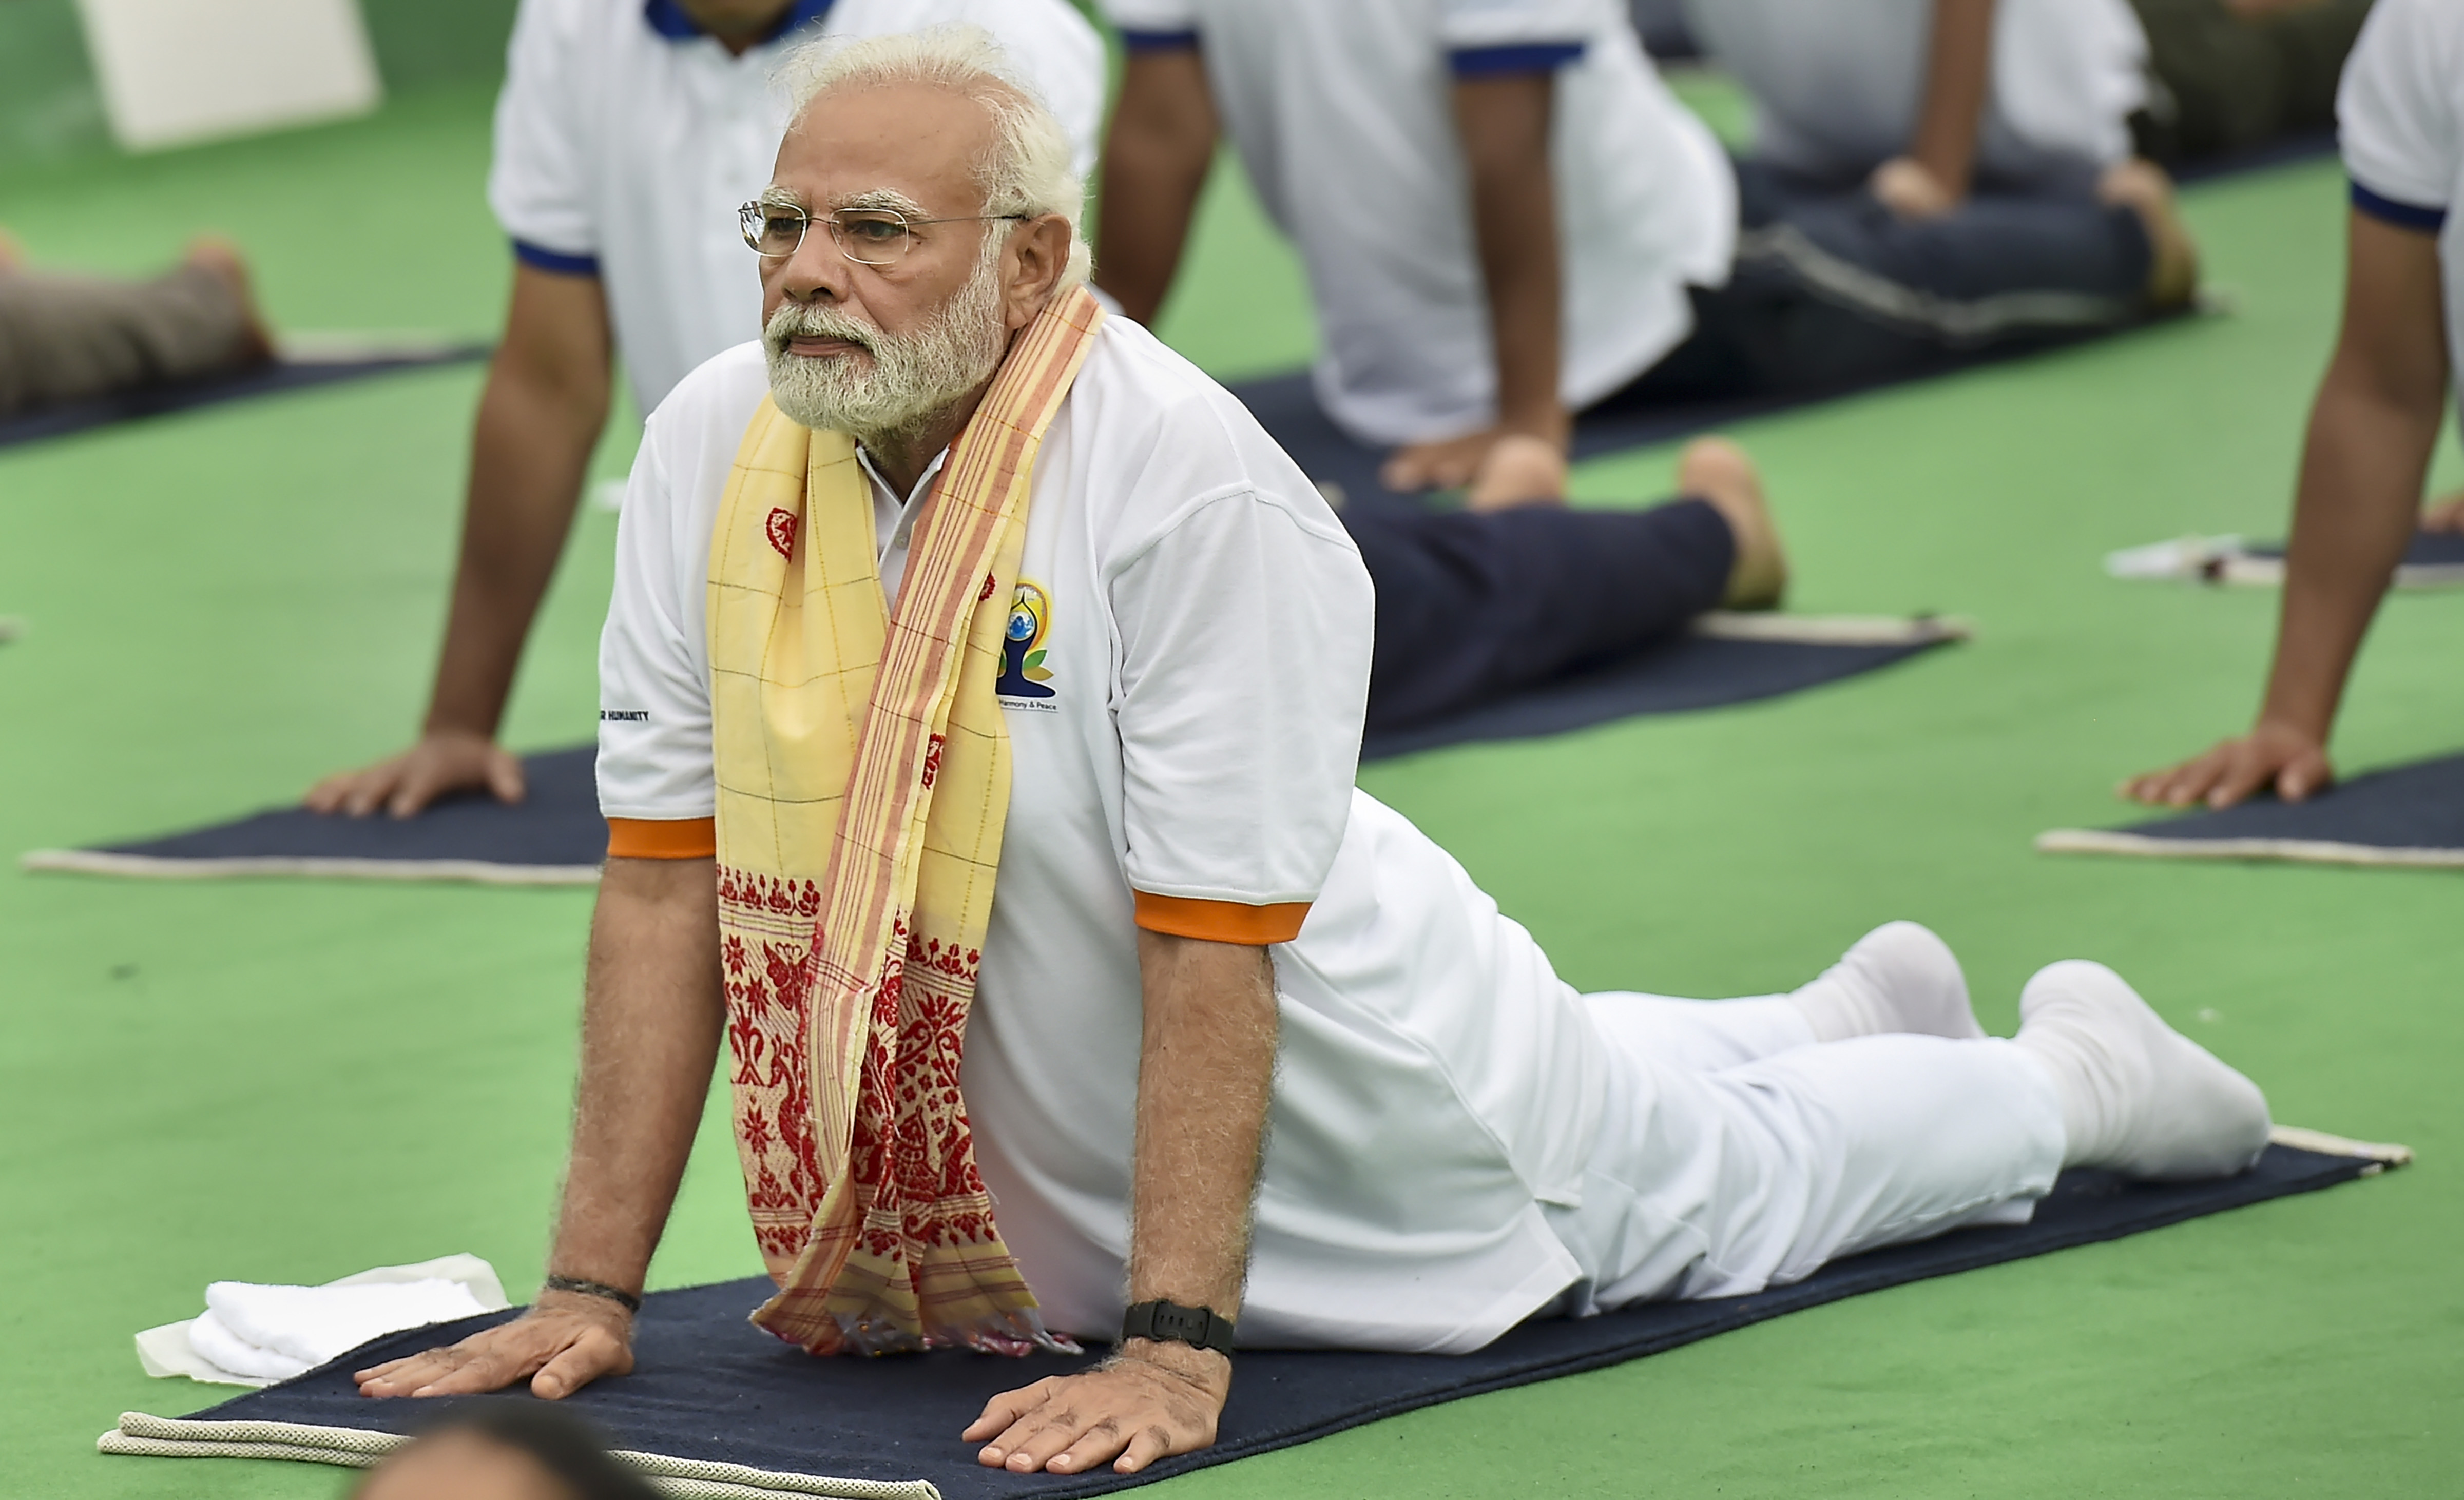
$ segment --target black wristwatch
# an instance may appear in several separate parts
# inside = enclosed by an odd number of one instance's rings
[[[1139,1338],[1160,1341],[1177,1341],[1229,1355],[1233,1352],[1236,1322],[1205,1308],[1191,1308],[1164,1300],[1154,1300],[1130,1307],[1124,1316],[1121,1340]]]

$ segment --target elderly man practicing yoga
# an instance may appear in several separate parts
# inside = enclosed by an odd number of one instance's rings
[[[1371,587],[1348,536],[1308,481],[1224,390],[1089,294],[1067,139],[979,33],[875,39],[803,56],[774,181],[746,215],[767,293],[765,337],[706,363],[653,415],[626,506],[603,659],[602,796],[613,835],[592,934],[575,1139],[546,1287],[526,1315],[458,1344],[361,1373],[367,1395],[451,1395],[528,1381],[551,1399],[632,1367],[630,1315],[677,1186],[722,1036],[755,1237],[780,1290],[754,1321],[818,1355],[957,1346],[1006,1352],[1118,1338],[1111,1358],[995,1398],[962,1438],[1012,1471],[1134,1468],[1211,1443],[1243,1344],[1468,1352],[1525,1319],[1758,1290],[1867,1248],[2026,1216],[2066,1163],[2169,1179],[2240,1171],[2265,1147],[2268,1109],[2254,1084],[2172,1031],[2109,968],[2065,962],[2030,981],[2015,1043],[1979,1033],[1955,959],[1924,927],[1893,923],[1795,993],[1719,1002],[1575,992],[1451,858],[1353,784],[1368,670]]]

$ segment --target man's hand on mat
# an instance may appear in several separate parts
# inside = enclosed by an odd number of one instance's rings
[[[1884,162],[1872,172],[1867,185],[1871,194],[1901,219],[1919,220],[1943,216],[1956,207],[1960,199],[1922,163],[1909,157],[1895,157]]]
[[[1492,428],[1455,439],[1398,447],[1383,467],[1380,480],[1391,489],[1467,489],[1467,506],[1474,511],[1494,511],[1528,504],[1563,502],[1568,473],[1563,442],[1523,431]]]
[[[407,751],[358,771],[336,773],[318,783],[305,797],[307,807],[320,814],[343,813],[355,817],[368,816],[382,807],[392,816],[407,819],[440,798],[457,792],[485,789],[502,803],[521,802],[527,791],[520,761],[486,736],[464,730],[430,730]]]
[[[601,1297],[544,1291],[534,1308],[516,1320],[481,1332],[457,1343],[361,1371],[354,1375],[363,1397],[435,1397],[493,1392],[528,1377],[533,1395],[549,1400],[562,1399],[603,1376],[629,1374],[634,1362],[630,1347],[631,1316],[621,1307]]]
[[[1110,1460],[1117,1472],[1133,1473],[1157,1460],[1211,1446],[1231,1380],[1231,1361],[1220,1352],[1135,1339],[1126,1342],[1120,1355],[1087,1375],[1049,1378],[994,1398],[962,1438],[986,1444],[978,1456],[982,1465],[1021,1472],[1080,1473]]]
[[[2457,491],[2435,500],[2424,509],[2419,523],[2422,530],[2431,532],[2464,533],[2464,491]]]
[[[2287,802],[2298,802],[2333,783],[2334,772],[2320,737],[2288,726],[2262,722],[2249,736],[2224,741],[2200,756],[2171,768],[2133,777],[2120,789],[2124,796],[2145,803],[2185,807],[2200,801],[2214,809],[2225,809],[2269,789]]]

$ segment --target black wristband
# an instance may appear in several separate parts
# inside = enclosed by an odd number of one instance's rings
[[[611,1285],[583,1278],[550,1274],[544,1280],[544,1290],[593,1296],[618,1303],[630,1314],[638,1314],[642,1305],[641,1296]]]
[[[1233,1352],[1236,1322],[1205,1308],[1190,1308],[1165,1300],[1155,1300],[1129,1307],[1123,1319],[1122,1339],[1141,1338],[1157,1341],[1177,1341],[1229,1355]]]

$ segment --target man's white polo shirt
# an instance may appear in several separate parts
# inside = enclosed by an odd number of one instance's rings
[[[1686,285],[1725,283],[1736,234],[1735,186],[1727,159],[1709,130],[1668,93],[1636,38],[1621,0],[1101,0],[1131,47],[1199,46],[1219,112],[1265,208],[1299,249],[1310,280],[1321,343],[1314,382],[1323,409],[1360,441],[1391,445],[1457,436],[1495,420],[1495,366],[1452,92],[1454,78],[1539,71],[1556,76],[1551,147],[1562,263],[1563,400],[1579,408],[1617,389],[1673,349],[1692,329]]]
[[[1456,863],[1401,817],[1353,789],[1372,643],[1372,587],[1347,533],[1312,487],[1235,400],[1133,322],[1109,318],[1045,441],[1036,468],[1021,580],[1045,599],[1041,665],[1001,684],[1015,762],[1008,822],[961,1081],[1001,1225],[1056,1328],[1110,1338],[1123,1309],[1141,1003],[1135,946],[1139,925],[1197,934],[1299,920],[1297,936],[1271,946],[1280,1005],[1281,1054],[1242,1335],[1244,1342],[1467,1351],[1545,1305],[1579,1273],[1540,1206],[1576,1202],[1603,1090],[1601,1049],[1573,991]],[[649,420],[621,519],[615,589],[602,646],[601,800],[608,816],[681,827],[714,813],[705,589],[715,513],[745,424],[767,388],[762,351],[748,344],[697,369]],[[878,493],[876,526],[904,509]]]
[[[2464,199],[2464,5],[2452,0],[2378,0],[2348,59],[2338,100],[2341,144],[2355,210],[2399,228],[2438,238],[2452,380],[2464,409],[2464,234],[2452,212]]]
[[[1857,179],[1910,148],[1923,98],[1936,0],[1687,0],[1691,28],[1705,49],[1742,82],[1756,104],[1756,155],[1811,174]],[[1978,167],[2023,180],[2079,163],[2111,164],[2131,154],[2127,118],[2145,98],[2146,39],[2128,0],[2003,0],[1995,6],[1989,94],[1978,138]]]
[[[1070,134],[1081,173],[1091,170],[1105,96],[1106,63],[1100,37],[1064,0],[800,0],[772,40],[736,56],[696,30],[671,0],[522,0],[509,53],[508,75],[496,110],[489,202],[523,261],[545,270],[602,277],[621,352],[641,411],[649,412],[686,373],[722,350],[759,335],[759,264],[738,234],[736,208],[768,184],[786,118],[770,77],[791,47],[817,34],[866,36],[971,22],[996,35]]]

